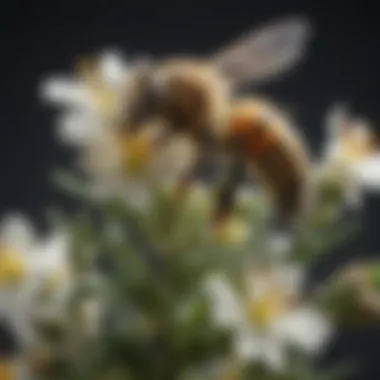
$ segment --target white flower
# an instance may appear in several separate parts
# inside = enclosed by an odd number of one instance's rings
[[[126,84],[129,72],[129,68],[120,54],[105,51],[95,62],[88,62],[76,76],[54,76],[42,82],[40,90],[40,94],[43,100],[58,105],[63,106],[71,110],[91,111],[95,113],[104,120],[108,119],[112,112],[121,110],[122,103],[124,92],[127,88]]]
[[[117,88],[118,88],[124,85],[124,81],[128,78],[128,72],[126,69],[126,64],[124,59],[119,52],[113,51],[107,51],[102,54],[100,58],[99,67],[101,75],[107,83]]]
[[[64,239],[59,236],[53,236],[45,242],[37,241],[34,235],[33,228],[27,220],[19,215],[10,215],[2,221],[0,236],[0,316],[9,321],[22,344],[28,345],[33,341],[34,337],[31,321],[35,304],[34,300],[42,286],[46,286],[53,279],[65,269],[67,247]]]
[[[55,104],[82,110],[85,109],[93,109],[93,105],[88,88],[82,83],[73,78],[61,76],[56,76],[43,82],[40,91],[40,95],[43,100],[48,101]]]
[[[328,135],[324,153],[325,157],[324,168],[332,172],[336,173],[336,176],[341,178],[343,184],[347,189],[347,199],[354,204],[360,204],[363,191],[380,191],[380,150],[373,131],[368,121],[358,118],[353,118],[343,106],[335,106],[329,113],[327,117],[327,131]]]
[[[54,76],[42,82],[40,92],[43,100],[61,107],[64,111],[61,115],[58,122],[58,135],[65,143],[80,147],[92,145],[94,140],[98,141],[103,138],[103,134],[115,128],[123,110],[123,104],[125,92],[128,88],[127,83],[129,68],[119,54],[105,51],[96,61],[88,63],[78,75],[68,76]]]
[[[221,276],[211,277],[205,285],[211,299],[214,320],[219,326],[230,329],[234,332],[236,353],[242,360],[262,362],[275,371],[283,370],[286,364],[286,349],[290,346],[295,346],[310,354],[315,354],[323,347],[331,333],[331,327],[326,318],[311,305],[296,304],[303,279],[303,274],[298,268],[279,266],[252,272],[247,279],[247,286],[243,294],[236,293],[227,279]]]
[[[195,158],[195,145],[185,138],[174,136],[166,141],[164,145],[155,145],[154,136],[142,132],[137,135],[117,138],[111,135],[106,135],[97,144],[93,144],[90,148],[82,152],[81,166],[91,177],[93,196],[100,197],[114,195],[128,202],[143,206],[150,198],[154,186],[158,185],[163,188],[167,187],[171,188],[179,177],[183,177],[184,173],[190,168]]]
[[[366,189],[370,191],[380,191],[380,152],[371,156],[362,160],[357,165],[353,165],[352,170],[359,182]]]
[[[106,52],[79,76],[65,81],[56,77],[46,82],[43,87],[45,98],[64,107],[64,111],[60,116],[58,122],[58,134],[62,141],[79,149],[79,165],[90,178],[90,195],[97,197],[117,196],[139,205],[146,204],[153,184],[157,182],[165,184],[182,175],[195,158],[195,146],[186,137],[174,137],[165,139],[165,143],[159,143],[160,137],[165,132],[159,123],[147,123],[139,132],[127,135],[121,133],[119,122],[124,109],[125,95],[128,90],[129,68],[116,53]]]

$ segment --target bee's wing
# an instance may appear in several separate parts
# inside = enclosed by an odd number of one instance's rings
[[[309,20],[303,17],[294,16],[285,18],[265,24],[261,27],[254,29],[230,45],[218,52],[212,57],[213,61],[230,79],[233,83],[238,84],[246,82],[260,82],[272,79],[294,68],[306,56],[306,49],[310,39],[312,29]]]

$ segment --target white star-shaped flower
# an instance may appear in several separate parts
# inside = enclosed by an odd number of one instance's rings
[[[331,334],[331,326],[327,319],[317,310],[312,305],[295,303],[299,295],[303,277],[302,273],[298,268],[279,266],[269,268],[262,271],[255,271],[250,274],[247,281],[247,286],[243,294],[235,292],[232,286],[225,277],[218,275],[210,278],[205,285],[211,300],[214,320],[219,326],[233,330],[235,337],[235,349],[238,356],[244,361],[260,361],[274,371],[282,371],[286,364],[286,352],[288,346],[294,346],[310,354],[316,354],[324,345]]]
[[[69,270],[67,262],[67,241],[63,235],[56,234],[40,240],[36,238],[32,225],[23,216],[14,214],[8,216],[2,220],[0,231],[0,315],[12,325],[22,344],[28,345],[34,340],[34,334],[31,321],[35,305],[34,300],[43,286],[57,285],[56,291],[60,291],[68,285],[66,281]],[[57,282],[57,279],[63,280]]]
[[[352,117],[343,106],[336,106],[327,114],[327,138],[324,155],[324,168],[336,173],[336,177],[341,179],[343,184],[346,188],[346,193],[348,201],[352,204],[361,205],[363,192],[367,191],[376,192],[380,191],[380,151],[378,142],[373,129],[368,121],[363,119]]]
[[[126,135],[121,132],[119,122],[124,110],[125,95],[128,90],[130,67],[122,60],[121,56],[111,52],[105,52],[79,76],[66,79],[54,77],[42,86],[44,98],[60,106],[63,110],[58,119],[58,135],[64,143],[73,146],[79,150],[79,166],[89,177],[90,193],[95,197],[109,197],[116,196],[139,205],[145,205],[154,183],[161,183],[165,186],[184,174],[195,158],[195,145],[188,139],[182,136],[167,138],[165,143],[157,143],[164,132],[163,126],[157,122],[144,125],[139,132]]]

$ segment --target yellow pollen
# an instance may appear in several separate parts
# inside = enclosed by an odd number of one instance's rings
[[[246,224],[241,219],[231,217],[226,220],[224,220],[216,225],[214,229],[214,236],[217,241],[227,245],[234,244],[238,244],[243,242],[247,239],[248,233],[248,228]]]
[[[143,136],[131,136],[133,137],[121,138],[117,141],[122,155],[123,166],[128,175],[135,176],[141,175],[148,167],[148,165],[151,155],[151,147],[149,141]]]
[[[285,306],[285,298],[282,292],[279,289],[269,292],[259,299],[251,300],[248,306],[248,314],[250,322],[255,326],[264,328],[271,324],[276,318],[284,312]]]
[[[369,135],[361,138],[355,134],[355,130],[347,131],[345,135],[341,136],[341,142],[340,140],[341,148],[341,154],[344,159],[354,162],[370,155],[374,152],[375,148],[374,144],[373,137]]]
[[[4,286],[17,284],[21,282],[25,276],[26,269],[25,264],[18,253],[16,252],[5,250],[0,250],[0,285]]]

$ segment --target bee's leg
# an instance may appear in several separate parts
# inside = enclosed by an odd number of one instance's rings
[[[217,195],[216,203],[216,207],[214,215],[214,222],[217,226],[227,220],[233,210],[235,204],[236,196],[236,191],[243,176],[245,171],[245,165],[243,160],[240,157],[234,156],[230,158],[225,172],[225,176]]]
[[[184,174],[179,180],[176,188],[176,192],[180,197],[184,197],[188,193],[190,189],[192,184],[196,181],[200,174],[204,166],[209,160],[209,153],[203,150],[199,150],[199,151],[192,166]]]

